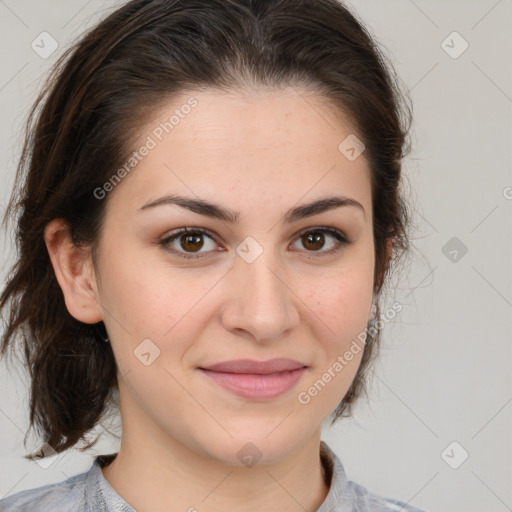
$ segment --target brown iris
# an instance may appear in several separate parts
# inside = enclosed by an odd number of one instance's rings
[[[202,239],[203,234],[185,234],[180,237],[181,243],[181,247],[186,250],[190,252],[195,252],[201,249],[204,243]],[[183,244],[183,239],[185,241]]]
[[[324,234],[319,232],[311,232],[302,236],[303,244],[304,242],[304,247],[309,248],[307,249],[317,250],[322,248],[324,244]],[[320,242],[320,246],[313,244],[319,244]],[[310,244],[314,247],[308,246]]]

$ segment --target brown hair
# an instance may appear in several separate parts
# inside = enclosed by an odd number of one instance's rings
[[[123,163],[143,121],[162,104],[182,92],[195,87],[213,87],[229,91],[259,85],[274,87],[302,84],[321,94],[354,122],[356,133],[366,146],[365,153],[371,172],[375,257],[374,295],[376,302],[391,266],[410,247],[407,235],[407,209],[400,190],[402,158],[411,150],[407,138],[411,122],[411,108],[405,103],[395,71],[358,18],[338,0],[133,0],[112,13],[67,50],[55,65],[27,120],[24,148],[18,165],[15,187],[3,221],[16,218],[18,258],[10,272],[0,299],[0,309],[9,313],[0,347],[2,357],[20,334],[31,382],[30,397],[30,427],[37,426],[40,435],[57,453],[72,447],[103,419],[109,404],[114,406],[117,389],[116,364],[110,344],[103,342],[106,331],[103,322],[91,325],[76,320],[68,312],[44,242],[44,228],[52,218],[65,218],[75,245],[90,245],[95,253],[107,201],[98,200],[92,191],[104,184]],[[373,329],[373,335],[368,335],[360,367],[348,391],[334,413],[334,421],[351,413],[351,405],[365,388],[366,375],[380,338],[380,329]],[[387,240],[392,240],[392,258],[387,260]]]

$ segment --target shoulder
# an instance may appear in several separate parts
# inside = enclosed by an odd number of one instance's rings
[[[323,440],[321,443],[321,456],[327,477],[331,482],[329,493],[317,512],[427,512],[397,499],[388,498],[372,493],[365,487],[348,479],[344,468],[339,458]]]
[[[57,483],[49,484],[32,489],[22,491],[0,500],[0,512],[46,512],[54,510],[59,510],[59,512],[86,512],[85,488],[88,472],[84,472]]]
[[[352,481],[348,482],[353,504],[356,506],[355,510],[362,512],[427,512],[423,510],[399,500],[385,497],[372,493],[365,487]]]

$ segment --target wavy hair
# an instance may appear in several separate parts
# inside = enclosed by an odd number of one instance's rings
[[[3,222],[12,221],[16,232],[17,255],[0,297],[0,311],[5,315],[5,328],[0,343],[1,357],[20,340],[30,380],[30,425],[58,453],[85,440],[84,450],[95,444],[85,437],[116,403],[117,382],[116,364],[110,344],[104,342],[105,324],[85,324],[72,317],[67,309],[43,237],[46,224],[54,218],[66,219],[74,245],[96,249],[108,199],[99,201],[94,194],[125,161],[142,123],[163,104],[187,89],[209,87],[228,91],[249,90],[254,86],[280,87],[302,85],[324,97],[337,111],[347,114],[364,146],[371,173],[375,258],[374,295],[377,308],[383,285],[403,253],[409,249],[408,212],[401,190],[402,160],[410,150],[408,138],[412,115],[393,65],[359,19],[339,0],[133,0],[120,7],[81,37],[58,59],[28,116],[14,188]],[[351,405],[365,389],[367,374],[379,343],[380,328],[369,329],[361,362],[350,388],[334,412],[332,422],[351,413]],[[392,243],[392,257],[387,256],[387,241]],[[41,452],[26,457],[45,457]]]

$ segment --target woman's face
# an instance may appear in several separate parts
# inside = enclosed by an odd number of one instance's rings
[[[208,90],[187,94],[167,105],[141,132],[132,149],[138,153],[113,183],[117,183],[106,196],[107,208],[99,245],[97,298],[117,362],[124,435],[141,435],[177,443],[200,455],[239,465],[242,453],[253,450],[264,464],[282,459],[317,433],[323,420],[336,408],[352,382],[362,356],[359,334],[365,330],[373,294],[374,262],[370,176],[364,152],[358,157],[348,119],[338,118],[314,96],[291,88],[278,91],[259,91],[249,95]],[[266,361],[276,358],[293,359],[306,369],[269,376],[214,373],[203,370],[220,362],[243,359]],[[330,208],[296,209],[323,199],[342,196],[358,203]],[[181,206],[162,199],[170,195],[215,204],[216,208]],[[186,226],[192,233],[169,238]],[[350,241],[345,244],[337,240],[336,233]]]

